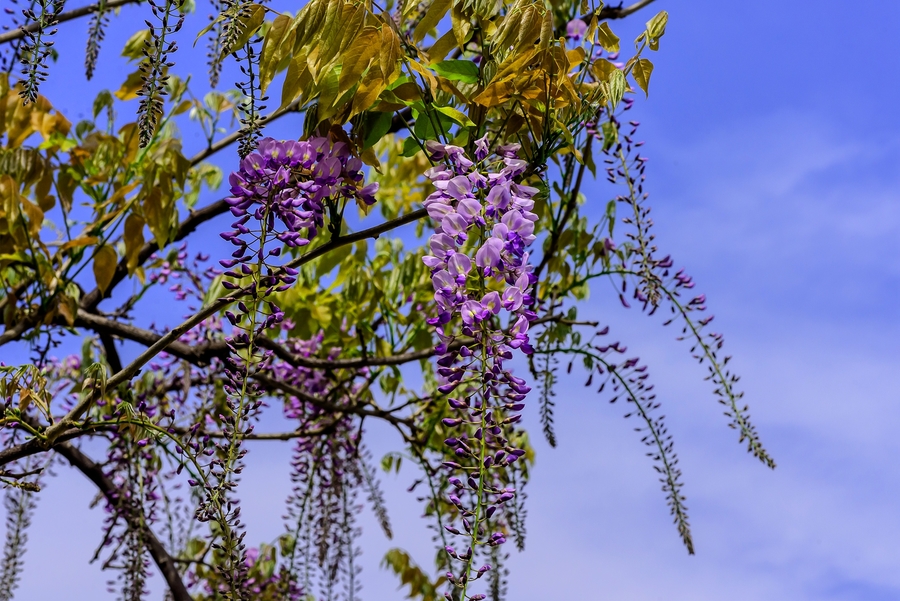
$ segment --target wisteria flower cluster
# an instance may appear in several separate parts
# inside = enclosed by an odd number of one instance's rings
[[[535,319],[531,289],[535,282],[527,248],[534,239],[534,196],[539,190],[517,182],[524,174],[527,163],[517,157],[518,145],[501,146],[491,162],[486,138],[476,142],[475,162],[456,146],[432,144],[428,147],[433,159],[446,161],[425,173],[437,190],[424,201],[428,212],[438,225],[428,244],[432,253],[422,258],[431,271],[438,314],[428,320],[438,334],[440,392],[450,395],[449,404],[456,417],[444,418],[443,425],[457,433],[445,441],[455,459],[443,463],[452,473],[448,480],[454,492],[447,498],[457,511],[458,523],[444,526],[448,532],[466,539],[464,551],[446,546],[448,556],[464,565],[458,572],[447,572],[447,579],[460,589],[464,599],[484,599],[483,594],[467,595],[468,583],[483,576],[491,567],[488,563],[474,570],[475,555],[490,556],[490,549],[505,542],[510,523],[501,509],[516,496],[507,468],[526,453],[510,444],[510,426],[519,421],[529,387],[524,380],[513,375],[505,362],[512,359],[515,348],[531,354],[528,334],[529,322]]]
[[[272,353],[258,349],[255,343],[257,337],[284,321],[284,312],[270,298],[273,293],[286,290],[296,280],[297,270],[276,262],[285,247],[289,249],[307,245],[325,225],[325,211],[338,216],[342,202],[356,201],[368,206],[374,203],[378,184],[364,185],[363,164],[344,141],[334,141],[324,136],[303,141],[277,141],[271,138],[261,140],[256,151],[242,159],[239,170],[230,176],[232,196],[226,201],[237,220],[221,236],[236,247],[231,259],[220,261],[227,278],[251,281],[243,290],[248,298],[237,303],[238,314],[226,310],[225,316],[235,328],[235,333],[226,340],[233,353],[225,362],[226,392],[228,396],[228,413],[223,415],[225,443],[216,443],[217,453],[205,488],[206,498],[197,511],[200,519],[215,520],[222,529],[222,543],[213,546],[230,558],[222,572],[234,591],[246,577],[246,560],[242,534],[237,534],[239,509],[228,497],[236,485],[234,475],[240,473],[242,459],[246,451],[240,448],[242,439],[253,431],[252,423],[260,408],[263,389],[253,377],[269,368]],[[239,284],[225,279],[222,286],[231,290],[239,288]]]

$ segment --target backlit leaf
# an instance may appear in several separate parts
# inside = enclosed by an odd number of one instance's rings
[[[649,94],[649,83],[653,68],[653,65],[650,60],[641,58],[636,61],[633,68],[633,73],[635,80],[648,97]]]
[[[476,124],[470,120],[467,115],[456,109],[451,107],[436,107],[436,110],[449,117],[458,124],[468,127],[472,127]]]
[[[373,27],[365,27],[343,55],[343,62],[339,80],[339,94],[342,94],[358,83],[375,56],[380,53],[381,32]]]
[[[448,11],[452,3],[452,0],[435,0],[429,7],[413,32],[413,43],[418,44],[429,32],[435,28]]]
[[[656,51],[659,47],[659,39],[664,35],[668,19],[668,13],[665,11],[661,11],[645,24],[647,28],[646,31],[650,49]]]
[[[459,81],[471,84],[476,84],[478,80],[479,69],[477,64],[471,61],[465,60],[445,60],[431,65],[431,68],[439,75],[452,81]]]
[[[265,36],[261,50],[259,72],[261,93],[263,94],[273,79],[279,64],[290,50],[289,45],[290,35],[293,19],[285,15],[279,15],[275,19]]]
[[[623,97],[626,87],[626,82],[624,73],[620,69],[616,69],[609,75],[608,82],[610,94],[609,102],[613,110],[614,110]]]
[[[598,28],[597,32],[598,36],[598,41],[603,48],[609,53],[615,53],[619,52],[620,46],[620,38],[612,32],[607,22],[603,22]]]
[[[381,30],[382,39],[381,40],[379,61],[384,80],[389,85],[393,83],[399,75],[397,64],[401,57],[400,41],[397,35],[392,28],[383,26]]]
[[[128,39],[122,52],[122,55],[130,60],[141,60],[145,57],[143,53],[146,47],[145,42],[150,39],[150,30],[146,29],[137,32]]]

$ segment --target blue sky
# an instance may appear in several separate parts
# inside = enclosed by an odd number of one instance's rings
[[[580,313],[603,321],[648,364],[681,459],[697,552],[690,558],[681,547],[644,449],[621,410],[581,387],[580,376],[561,383],[557,415],[560,448],[553,450],[535,436],[538,456],[530,486],[527,553],[512,556],[511,599],[686,600],[900,600],[900,466],[895,425],[900,417],[900,325],[896,299],[900,286],[900,118],[896,109],[900,71],[894,40],[900,20],[900,4],[890,1],[757,3],[657,1],[653,7],[670,11],[670,24],[655,62],[650,98],[634,108],[649,157],[648,184],[660,248],[689,270],[708,299],[763,439],[780,465],[770,472],[739,447],[688,348],[657,320],[624,310],[599,288]],[[106,577],[96,565],[85,571],[90,547],[99,541],[100,511],[87,509],[95,491],[80,475],[60,466],[41,498],[19,599],[103,599]],[[415,500],[404,491],[413,474],[382,478],[398,536],[388,542],[365,517],[364,596],[368,599],[400,599],[395,580],[377,567],[385,549],[401,545],[427,566],[432,555]],[[268,541],[280,533],[289,446],[252,447],[242,488],[250,540]],[[625,39],[631,39],[652,11],[613,27]],[[372,430],[375,456],[396,444],[387,432]],[[587,188],[588,199],[604,207],[610,191],[600,184]],[[51,96],[78,80],[65,80],[57,68],[47,85]],[[128,36],[132,29],[123,25],[111,38]],[[73,111],[84,99],[69,95]]]

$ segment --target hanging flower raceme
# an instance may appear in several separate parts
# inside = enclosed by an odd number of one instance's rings
[[[501,146],[491,161],[486,139],[477,141],[474,162],[459,147],[431,144],[427,147],[433,159],[446,161],[426,173],[436,189],[424,202],[429,214],[438,224],[429,242],[431,254],[422,259],[431,270],[437,314],[427,321],[437,329],[439,391],[451,395],[448,402],[456,417],[447,417],[442,423],[456,433],[445,441],[454,459],[443,463],[451,472],[449,501],[456,509],[457,523],[445,525],[446,531],[467,539],[465,551],[446,546],[448,557],[463,564],[460,570],[448,572],[447,577],[467,599],[484,599],[484,595],[467,595],[468,584],[492,568],[486,564],[475,570],[475,557],[490,557],[490,549],[505,542],[509,527],[506,504],[515,497],[508,467],[526,453],[510,443],[512,425],[519,421],[529,387],[505,365],[517,348],[526,354],[532,353],[528,335],[529,322],[535,319],[531,290],[535,281],[527,250],[534,238],[534,188],[518,183],[528,164],[517,157],[518,145]]]
[[[284,322],[284,313],[271,299],[273,293],[286,290],[296,279],[297,271],[280,259],[283,250],[307,245],[325,224],[325,214],[338,215],[343,202],[355,201],[365,205],[373,205],[377,184],[364,185],[363,162],[353,155],[345,142],[316,137],[303,141],[279,141],[269,138],[261,140],[257,149],[242,160],[239,171],[230,175],[232,197],[225,199],[237,221],[221,236],[236,247],[231,259],[221,261],[226,277],[250,282],[242,287],[234,281],[224,280],[223,287],[232,290],[241,288],[245,297],[237,303],[237,313],[226,311],[225,316],[236,330],[226,341],[234,353],[225,362],[227,413],[222,415],[224,442],[215,444],[217,452],[205,485],[205,497],[198,509],[200,519],[217,521],[221,531],[221,542],[212,546],[226,558],[221,573],[228,587],[226,598],[238,598],[247,578],[246,549],[240,529],[239,509],[232,499],[246,450],[241,448],[242,439],[251,432],[261,405],[262,390],[255,378],[271,368],[272,354],[258,348],[255,341],[267,330]]]

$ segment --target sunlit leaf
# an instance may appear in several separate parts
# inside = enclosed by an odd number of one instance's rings
[[[653,65],[650,60],[641,58],[634,63],[632,74],[633,73],[635,80],[648,97],[649,95],[649,85],[650,79],[653,69]]]
[[[646,31],[648,39],[648,43],[651,50],[657,51],[659,47],[659,39],[664,35],[668,19],[668,13],[665,11],[659,11],[646,25]]]
[[[619,52],[620,48],[620,38],[612,32],[607,22],[602,22],[597,29],[598,41],[603,48],[611,54]]]
[[[413,43],[418,44],[429,32],[435,28],[447,12],[452,4],[452,0],[435,0],[430,5],[416,27],[413,33]]]
[[[290,50],[292,42],[289,35],[294,21],[288,15],[278,15],[265,35],[260,55],[259,75],[261,92],[264,93],[273,79],[279,65]]]
[[[364,73],[369,67],[375,57],[380,54],[381,32],[373,27],[367,27],[362,30],[343,55],[343,61],[339,81],[339,89],[338,94],[342,94],[348,90],[354,85],[360,82]]]

